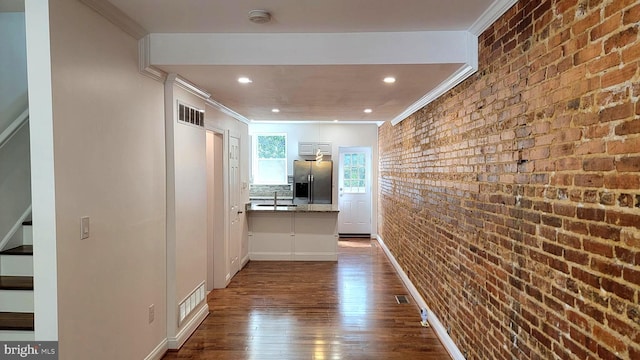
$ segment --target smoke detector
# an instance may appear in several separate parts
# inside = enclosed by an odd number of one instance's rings
[[[254,23],[259,24],[263,24],[269,22],[271,19],[271,15],[268,11],[264,10],[251,10],[248,15],[249,20]]]

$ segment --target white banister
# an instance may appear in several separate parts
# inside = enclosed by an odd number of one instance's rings
[[[2,148],[21,127],[26,123],[29,118],[29,111],[27,108],[23,113],[18,116],[0,135],[0,148]]]

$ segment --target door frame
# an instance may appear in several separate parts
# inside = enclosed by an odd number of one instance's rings
[[[229,271],[227,264],[227,258],[229,239],[229,218],[227,209],[229,204],[229,187],[228,170],[229,164],[228,153],[229,131],[214,127],[206,127],[206,131],[214,133],[214,136],[221,136],[223,141],[222,154],[218,157],[222,162],[222,174],[220,178],[222,179],[222,190],[223,194],[222,199],[223,205],[222,214],[212,213],[207,214],[208,221],[213,221],[213,216],[222,216],[223,225],[222,236],[213,237],[213,234],[207,234],[208,240],[208,244],[212,245],[210,250],[208,245],[206,250],[214,252],[210,258],[208,255],[208,261],[213,261],[213,264],[207,264],[207,270],[211,265],[213,268],[213,288],[225,288],[228,284],[230,280]],[[210,244],[211,240],[216,240]]]

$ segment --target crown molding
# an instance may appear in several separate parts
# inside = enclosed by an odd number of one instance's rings
[[[79,0],[83,3],[114,24],[122,30],[137,40],[149,34],[147,30],[131,18],[128,15],[108,1],[104,0]]]
[[[167,78],[167,73],[155,67],[150,64],[150,38],[148,34],[138,40],[138,60],[139,72],[151,78],[160,82],[164,82]]]
[[[477,36],[481,34],[509,9],[519,1],[517,0],[495,0],[487,9],[471,26],[468,31],[473,34]]]
[[[391,120],[391,124],[395,126],[396,125],[415,112],[424,107],[456,86],[477,71],[478,67],[478,36],[468,32],[465,41],[465,45],[467,52],[466,56],[467,60],[459,69],[436,87]]]
[[[235,119],[248,125],[251,121],[249,119],[233,110],[229,108],[215,100],[211,98],[209,98],[205,100],[207,105],[209,105],[216,108],[223,113],[232,117]]]

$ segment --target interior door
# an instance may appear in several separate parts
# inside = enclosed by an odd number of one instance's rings
[[[339,209],[338,220],[338,230],[339,234],[350,235],[360,235],[371,234],[371,148],[367,147],[340,147],[339,152],[338,200]]]
[[[231,135],[229,138],[229,215],[230,222],[229,231],[229,252],[228,256],[229,262],[229,274],[231,279],[239,270],[240,266],[241,236],[242,236],[241,217],[243,210],[240,203],[240,192],[241,188],[240,183],[239,163],[240,155],[240,139]]]

